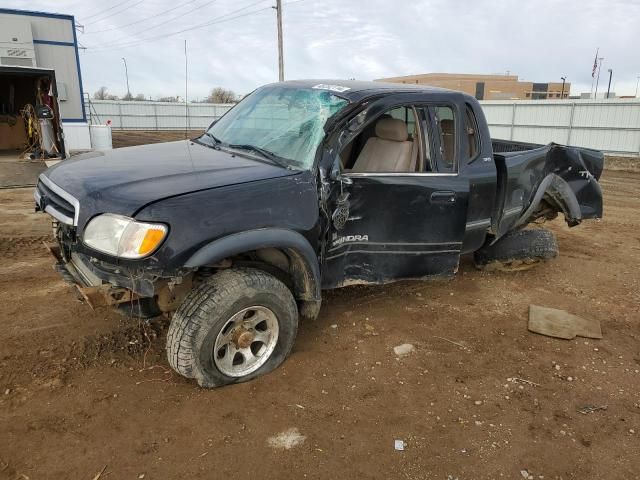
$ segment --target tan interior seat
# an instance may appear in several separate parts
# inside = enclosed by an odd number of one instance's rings
[[[341,151],[340,156],[340,160],[342,168],[345,169],[351,156],[351,153],[353,149],[353,146],[354,142],[352,141],[347,144],[347,146]]]
[[[444,119],[440,121],[442,133],[442,138],[443,158],[445,163],[447,167],[452,168],[454,161],[454,149],[455,143],[454,128],[454,124],[453,120]]]
[[[393,118],[382,118],[377,121],[375,128],[375,137],[369,138],[359,155],[353,167],[352,172],[403,172],[412,171],[412,164],[413,142],[408,140],[407,125],[401,120]],[[415,163],[413,169],[415,170]]]

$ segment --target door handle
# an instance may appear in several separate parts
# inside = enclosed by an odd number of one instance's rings
[[[430,199],[431,204],[450,204],[455,203],[456,197],[455,192],[451,191],[436,191],[431,194]]]

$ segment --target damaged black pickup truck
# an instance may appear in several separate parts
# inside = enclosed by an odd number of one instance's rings
[[[300,317],[314,318],[320,310],[322,290],[357,284],[378,284],[403,279],[422,279],[455,275],[462,254],[473,254],[478,267],[523,268],[558,254],[553,234],[540,228],[526,229],[527,225],[562,214],[570,226],[602,215],[602,195],[598,182],[603,166],[603,155],[596,151],[553,144],[528,148],[518,143],[494,142],[500,150],[522,150],[496,154],[480,104],[472,97],[459,92],[415,86],[351,81],[292,81],[260,87],[213,124],[202,136],[191,140],[119,149],[106,153],[93,153],[62,162],[41,174],[35,193],[36,207],[53,217],[56,242],[50,249],[58,258],[57,270],[74,283],[91,305],[115,305],[141,317],[166,313],[172,318],[167,337],[168,361],[176,371],[208,388],[247,380],[275,369],[291,351]]]

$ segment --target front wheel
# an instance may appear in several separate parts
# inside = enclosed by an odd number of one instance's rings
[[[189,293],[173,317],[167,336],[167,352],[169,363],[175,371],[186,377],[195,379],[201,387],[214,387],[246,381],[274,370],[285,360],[291,350],[297,333],[298,319],[297,305],[290,290],[279,280],[267,273],[259,270],[246,268],[225,270],[215,275]]]

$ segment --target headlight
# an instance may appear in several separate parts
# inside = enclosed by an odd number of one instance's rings
[[[157,249],[166,236],[168,229],[166,225],[140,222],[128,217],[112,214],[102,214],[92,219],[86,227],[83,236],[83,242],[88,246],[98,251],[119,257],[135,259],[145,257]]]

